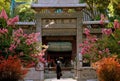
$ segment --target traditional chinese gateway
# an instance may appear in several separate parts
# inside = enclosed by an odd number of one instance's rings
[[[101,37],[101,28],[92,27],[91,25],[98,25],[100,24],[99,21],[84,21],[86,17],[82,10],[87,6],[85,3],[80,3],[79,1],[81,0],[38,0],[37,2],[32,4],[31,7],[33,9],[36,11],[35,20],[37,22],[18,22],[17,25],[21,27],[22,26],[27,33],[32,32],[40,32],[41,34],[39,37],[39,41],[42,41],[42,44],[49,45],[49,47],[45,55],[46,60],[52,64],[49,66],[54,66],[55,61],[58,59],[61,61],[63,67],[67,68],[71,67],[71,61],[76,59],[77,65],[76,63],[77,67],[76,66],[75,71],[76,69],[75,76],[79,77],[78,80],[79,81],[86,81],[87,78],[96,78],[92,69],[90,68],[82,68],[82,59],[79,58],[79,56],[80,50],[79,45],[85,38],[85,36],[83,32],[84,28],[89,27],[90,25],[90,30],[92,34],[96,34],[99,37]],[[83,75],[84,75],[87,74],[87,76],[81,76]],[[80,74],[81,72],[81,75]]]
[[[68,67],[71,65],[71,60],[74,60],[76,56],[79,52],[80,51],[79,46],[79,45],[82,41],[83,34],[82,29],[82,9],[86,7],[86,4],[82,3],[83,4],[79,4],[79,0],[44,0],[38,0],[38,3],[32,5],[31,7],[37,12],[36,17],[36,30],[37,32],[41,32],[40,40],[41,40],[43,44],[45,44],[49,45],[49,47],[45,57],[46,57],[47,60],[51,62],[55,62],[57,58],[58,59],[61,60],[63,66]],[[52,63],[51,66],[54,66],[54,63]]]

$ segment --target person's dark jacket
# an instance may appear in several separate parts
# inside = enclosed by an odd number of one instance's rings
[[[56,68],[56,72],[57,74],[61,73],[61,69],[60,64],[57,64]]]

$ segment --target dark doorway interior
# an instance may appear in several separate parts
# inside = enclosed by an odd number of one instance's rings
[[[72,51],[66,52],[56,52],[48,51],[47,55],[47,59],[50,64],[51,68],[52,66],[53,68],[58,60],[61,62],[61,66],[64,67],[71,67],[71,61]]]

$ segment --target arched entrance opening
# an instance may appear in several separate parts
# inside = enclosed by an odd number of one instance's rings
[[[62,69],[65,70],[71,70],[72,67],[73,69],[72,64],[73,60],[75,59],[76,53],[76,39],[75,41],[76,37],[74,36],[50,36],[48,37],[46,36],[42,38],[44,43],[44,44],[48,44],[49,46],[49,47],[45,55],[45,57],[47,61],[49,64],[48,63],[49,67],[50,67],[54,69],[55,66],[58,59],[61,63]]]

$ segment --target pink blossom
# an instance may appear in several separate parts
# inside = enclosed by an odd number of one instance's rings
[[[84,44],[88,45],[86,44],[89,44],[88,40],[86,40],[85,39]]]
[[[33,34],[29,34],[29,35],[25,37],[27,38],[25,42],[28,44],[26,45],[30,45],[35,43],[39,41],[38,40],[39,33],[31,33]]]
[[[44,54],[45,53],[41,51],[38,55],[42,57]]]
[[[1,30],[0,28],[0,33],[3,34],[9,33],[8,32],[8,30],[3,28]]]
[[[7,33],[8,33],[8,29],[4,29],[4,32]]]
[[[22,34],[24,33],[22,28],[19,28],[18,32]]]
[[[83,44],[80,44],[79,47],[83,47]]]
[[[110,52],[108,47],[107,49],[106,47],[105,52],[108,53]]]
[[[15,44],[11,44],[9,50],[12,51],[16,48],[16,45]]]
[[[34,43],[30,40],[30,39],[26,39],[25,41],[27,45],[30,45]]]
[[[102,20],[100,20],[100,24],[104,24],[104,21]]]
[[[3,33],[3,31],[4,30],[0,29],[0,33]]]
[[[0,28],[0,35],[2,31]]]
[[[12,19],[13,18],[11,18],[7,20],[7,25],[11,25],[12,24],[13,26]]]
[[[16,37],[14,37],[13,40],[16,41],[19,39]]]
[[[25,54],[22,52],[20,52],[20,56],[23,56]]]
[[[95,36],[91,38],[91,42],[95,42],[99,39]]]
[[[11,51],[13,51],[13,48],[11,47],[8,49]]]
[[[119,46],[120,45],[120,41],[118,41]]]
[[[36,33],[36,37],[37,37],[41,34],[39,33],[40,32]]]
[[[2,34],[4,34],[4,31],[2,29],[0,32]]]
[[[27,34],[24,34],[23,37],[26,38],[27,38]]]
[[[110,29],[102,29],[102,33],[106,35],[110,35],[112,32],[112,30]]]
[[[86,52],[84,48],[81,49],[81,54],[84,54],[82,55],[86,54]]]
[[[18,38],[24,35],[23,30],[20,28],[14,32],[14,37],[18,37]]]
[[[30,54],[31,57],[33,57],[37,58],[39,56],[36,54]]]
[[[98,51],[99,54],[103,54],[103,52],[102,51]]]
[[[105,16],[106,15],[102,14],[101,14],[100,18],[101,16],[100,24],[104,24]]]
[[[89,51],[91,47],[88,45],[86,46],[84,46],[81,50],[81,54],[86,54],[88,51],[89,53]]]
[[[45,59],[41,57],[39,57],[39,61],[41,62],[45,62]]]
[[[8,25],[14,25],[16,21],[17,23],[19,21],[19,17],[17,15],[16,17],[8,19],[7,24]]]
[[[86,28],[85,27],[84,32],[88,37],[90,34],[90,30]]]
[[[100,16],[103,21],[105,19],[105,15],[104,14],[100,14],[102,15]]]
[[[20,39],[18,39],[17,42],[17,44],[20,44]]]
[[[22,36],[22,34],[18,33],[14,33],[16,38],[17,36],[18,38]]]
[[[8,17],[5,10],[3,8],[0,15],[0,18],[4,18],[6,21],[8,18]]]
[[[18,22],[19,20],[19,16],[17,16],[13,18],[13,22]]]
[[[115,29],[120,28],[120,24],[118,20],[116,18],[114,21],[114,27]]]

